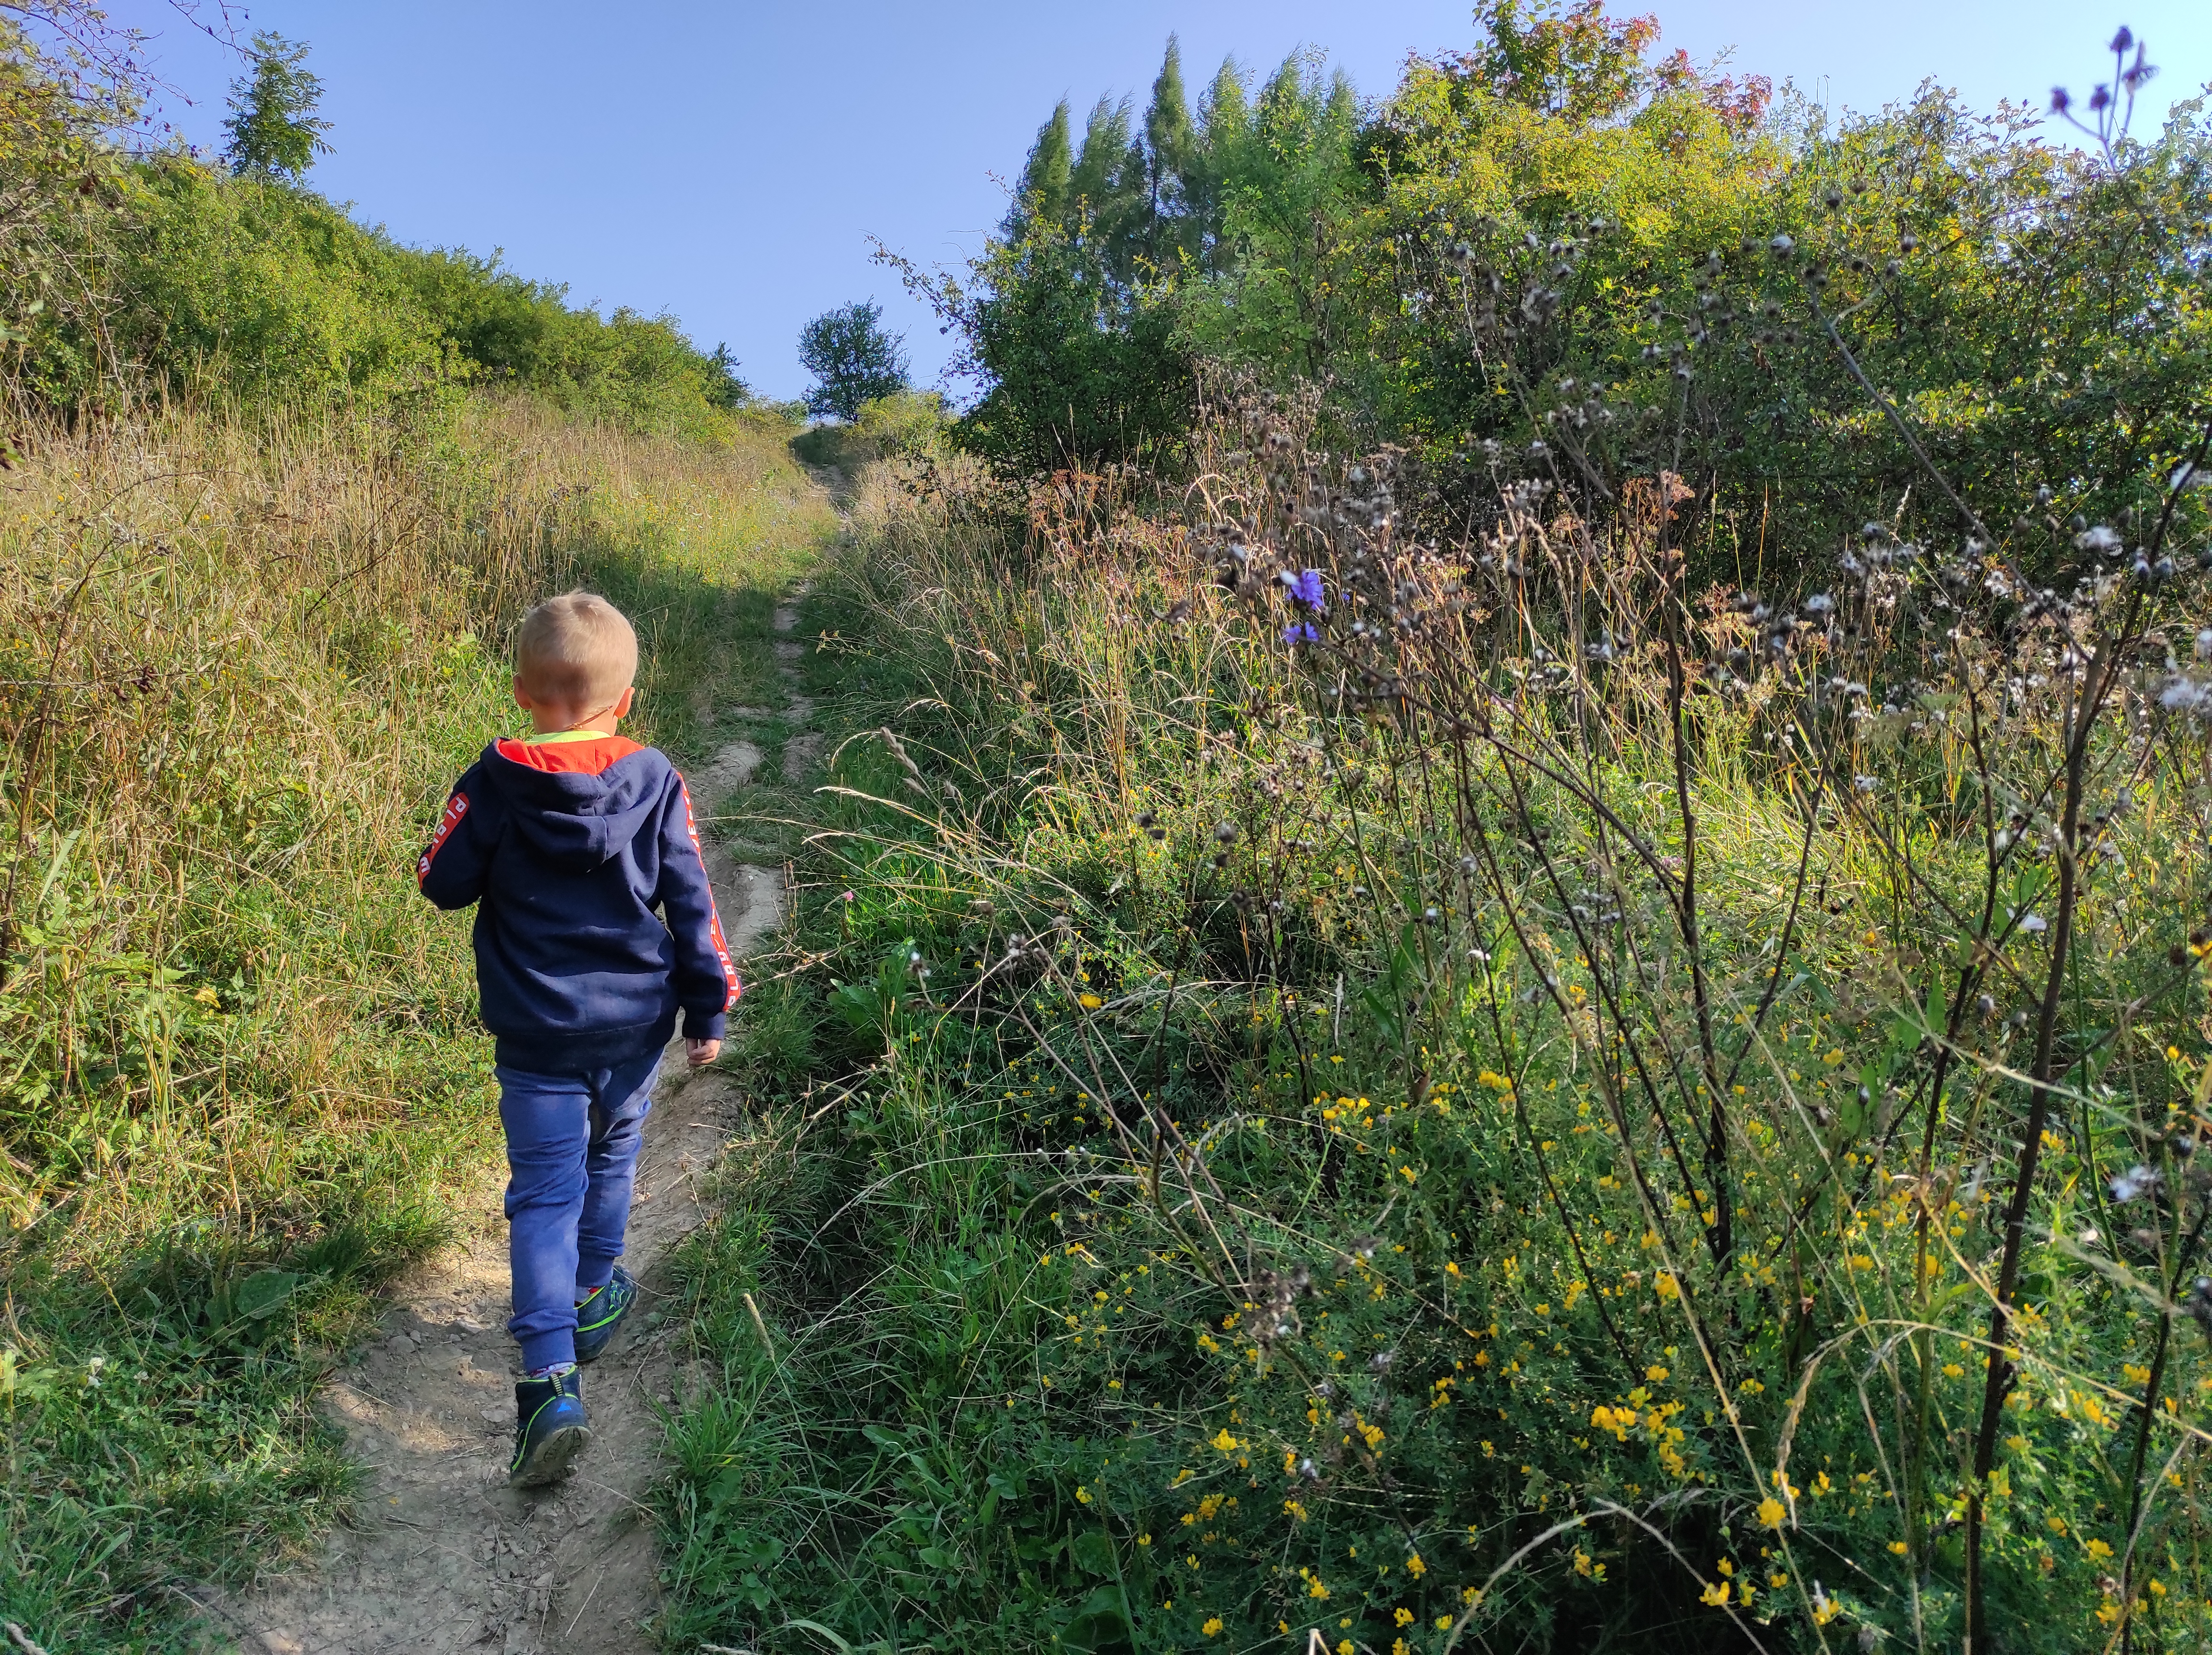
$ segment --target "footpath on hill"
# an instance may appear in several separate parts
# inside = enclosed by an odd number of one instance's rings
[[[645,1290],[632,1325],[586,1373],[594,1439],[567,1482],[547,1489],[512,1490],[504,1478],[514,1422],[506,1237],[496,1168],[464,1197],[458,1241],[395,1282],[380,1338],[354,1354],[326,1391],[324,1410],[363,1469],[352,1524],[335,1531],[318,1567],[204,1602],[214,1630],[252,1655],[370,1655],[482,1650],[623,1655],[654,1647],[642,1626],[658,1605],[658,1555],[646,1498],[659,1471],[665,1419],[702,1381],[678,1360],[679,1322],[661,1313],[667,1255],[706,1216],[709,1175],[724,1159],[748,1155],[750,1125],[737,1088],[725,1073],[686,1071],[673,1042],[646,1127],[626,1260]],[[732,949],[741,959],[758,953],[782,924],[787,900],[785,870],[740,860],[709,831],[708,867]],[[780,731],[785,784],[805,782],[819,761],[811,703],[796,689],[796,608],[787,601],[775,609],[773,642],[783,706],[726,709],[740,727]],[[762,769],[763,743],[740,737],[686,777],[706,823]]]

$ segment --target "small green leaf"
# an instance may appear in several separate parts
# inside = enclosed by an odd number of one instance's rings
[[[232,1295],[233,1311],[237,1315],[257,1320],[268,1319],[290,1298],[307,1278],[294,1272],[265,1269],[251,1275],[237,1285]]]
[[[1073,1536],[1069,1554],[1077,1566],[1091,1574],[1106,1576],[1116,1573],[1115,1553],[1111,1538],[1103,1529],[1092,1529]]]

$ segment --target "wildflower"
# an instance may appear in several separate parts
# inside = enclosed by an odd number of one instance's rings
[[[1091,1503],[1092,1497],[1087,1487],[1079,1485],[1074,1495],[1079,1503],[1087,1504]]]
[[[1225,1454],[1235,1452],[1242,1445],[1224,1426],[1212,1441],[1212,1446]]]
[[[1217,1635],[1224,1629],[1224,1622],[1218,1616],[1208,1618],[1202,1625],[1200,1629],[1203,1635],[1210,1638]]]
[[[1786,1509],[1780,1500],[1770,1496],[1761,1501],[1757,1511],[1759,1522],[1763,1527],[1778,1530],[1783,1526],[1786,1515]]]
[[[1326,613],[1326,603],[1322,572],[1315,568],[1307,568],[1289,583],[1291,597],[1301,607],[1316,614]]]
[[[1407,1572],[1418,1579],[1425,1575],[1427,1566],[1419,1553],[1408,1556],[1405,1563]]]
[[[1310,644],[1318,641],[1318,634],[1310,622],[1297,621],[1286,626],[1282,634],[1283,640],[1287,643],[1296,644],[1302,643]]]
[[[1097,1009],[1103,1004],[1100,996],[1087,992],[1079,996],[1079,1002],[1085,1009]]]
[[[1724,1581],[1706,1585],[1701,1592],[1701,1602],[1710,1606],[1724,1607],[1729,1603],[1730,1596],[1730,1585]]]
[[[1411,1625],[1416,1618],[1413,1611],[1400,1605],[1394,1612],[1394,1621],[1395,1625],[1401,1627]]]
[[[2163,687],[2160,694],[2160,705],[2166,711],[2176,712],[2192,712],[2203,710],[2212,698],[2205,686],[2178,675]]]
[[[2112,1196],[2115,1202],[2124,1203],[2134,1201],[2154,1190],[2160,1182],[2159,1173],[2147,1165],[2140,1164],[2112,1178],[2110,1185]]]

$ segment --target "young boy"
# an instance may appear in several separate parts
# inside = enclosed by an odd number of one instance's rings
[[[422,893],[444,910],[479,904],[473,932],[483,1021],[495,1039],[495,1072],[511,1175],[507,1192],[514,1313],[508,1327],[522,1349],[510,1483],[533,1486],[558,1479],[590,1436],[578,1367],[605,1350],[638,1292],[620,1265],[641,1132],[659,1062],[681,1010],[690,1066],[713,1063],[741,988],[718,920],[687,790],[665,755],[615,733],[632,706],[638,648],[630,623],[605,598],[578,591],[539,603],[521,623],[513,694],[532,722],[532,735],[494,742],[458,781],[417,870]]]

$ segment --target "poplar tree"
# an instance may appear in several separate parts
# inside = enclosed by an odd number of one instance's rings
[[[1203,96],[1199,112],[1200,130],[1184,179],[1187,209],[1192,221],[1187,232],[1192,248],[1211,264],[1218,261],[1226,186],[1250,123],[1243,74],[1233,57],[1224,58]]]
[[[1072,165],[1072,149],[1068,103],[1063,98],[1040,130],[1024,170],[1018,197],[1008,215],[1007,233],[1016,239],[1032,213],[1052,224],[1063,222],[1069,205]]]
[[[1120,190],[1131,136],[1130,109],[1127,99],[1118,101],[1102,96],[1088,118],[1084,140],[1072,170],[1069,190],[1073,202],[1086,203],[1094,218],[1112,209]]]
[[[1141,142],[1133,136],[1129,100],[1102,98],[1091,112],[1071,178],[1070,227],[1082,229],[1082,239],[1113,282],[1126,284],[1133,279],[1137,258],[1149,240],[1146,196],[1146,163]]]
[[[1242,136],[1249,121],[1249,106],[1243,72],[1232,56],[1224,58],[1208,89],[1200,112],[1208,148],[1217,149]]]
[[[1183,83],[1178,39],[1170,33],[1145,119],[1149,218],[1148,258],[1157,265],[1172,253],[1196,251],[1184,237],[1189,205],[1188,181],[1198,146]]]

